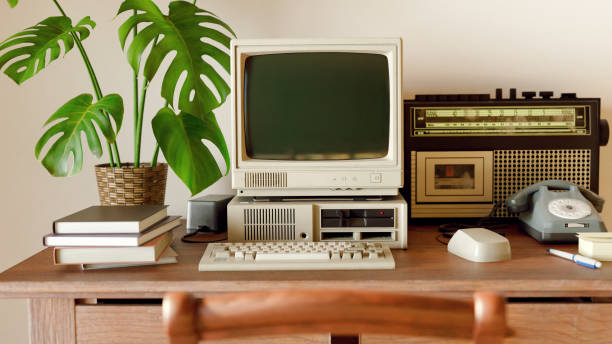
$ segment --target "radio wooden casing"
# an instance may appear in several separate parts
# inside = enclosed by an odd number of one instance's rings
[[[410,167],[405,174],[404,186],[400,191],[408,201],[410,218],[455,218],[484,217],[491,213],[495,217],[512,217],[517,215],[508,212],[502,202],[509,196],[527,186],[543,180],[554,179],[566,180],[598,193],[599,185],[599,147],[607,143],[609,134],[607,121],[600,119],[600,98],[578,98],[573,94],[563,94],[558,98],[552,98],[552,92],[541,92],[537,99],[535,92],[523,92],[523,99],[517,99],[515,90],[511,90],[509,99],[503,99],[498,88],[495,99],[486,94],[460,95],[417,95],[414,100],[405,100],[404,160]]]

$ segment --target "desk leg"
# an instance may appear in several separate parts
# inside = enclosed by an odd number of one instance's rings
[[[67,298],[34,298],[29,300],[29,318],[30,340],[30,344],[76,344],[75,318],[75,300]]]

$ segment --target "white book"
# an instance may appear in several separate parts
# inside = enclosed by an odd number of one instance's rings
[[[141,233],[134,233],[128,234],[120,233],[116,234],[112,233],[104,234],[51,234],[43,236],[43,244],[48,247],[72,247],[77,246],[82,247],[86,246],[93,247],[112,247],[139,246],[180,225],[180,216],[169,216],[155,224],[145,231]]]
[[[74,264],[135,263],[149,263],[156,262],[171,243],[173,238],[172,232],[168,232],[139,247],[58,247],[54,248],[54,260],[55,264]]]
[[[171,248],[173,247],[168,247],[162,255],[157,262],[141,263],[110,264],[82,264],[81,266],[83,270],[95,270],[102,269],[121,268],[132,267],[151,266],[156,265],[171,264],[179,262],[177,258],[178,254]]]
[[[139,233],[144,231],[152,225],[167,217],[167,206],[163,205],[140,205],[138,206],[92,206],[70,215],[55,221],[53,226],[55,234],[94,234],[117,233]]]

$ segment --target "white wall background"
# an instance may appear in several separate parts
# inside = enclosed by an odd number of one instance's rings
[[[419,93],[493,93],[496,87],[524,90],[551,90],[556,92],[575,92],[584,97],[601,97],[603,118],[612,112],[612,1],[530,0],[498,1],[486,0],[453,1],[411,0],[199,0],[198,5],[216,13],[230,24],[240,38],[313,37],[402,37],[404,46],[404,98]],[[91,86],[77,49],[57,61],[20,87],[4,75],[0,75],[0,155],[4,161],[0,170],[0,216],[2,224],[0,246],[0,272],[40,250],[42,235],[48,233],[53,219],[98,202],[93,166],[98,160],[86,153],[84,170],[77,176],[60,179],[51,177],[34,157],[34,144],[41,134],[44,121],[63,103],[82,92],[91,92]],[[98,25],[85,44],[105,93],[115,92],[123,95],[127,112],[119,142],[122,159],[132,161],[132,108],[131,71],[120,49],[116,31],[122,20],[114,18],[121,1],[65,0],[61,4],[75,21],[89,14]],[[58,12],[51,1],[22,1],[16,9],[10,9],[4,0],[0,0],[0,40]],[[3,343],[26,343],[28,339],[26,302],[22,300],[0,300],[0,338]],[[189,192],[172,172],[169,177],[166,199],[171,213],[185,215]],[[601,195],[612,200],[612,184],[608,177],[612,163],[610,147],[602,150]],[[154,82],[149,92],[147,119],[162,105],[159,82]],[[153,148],[150,124],[145,120],[143,161],[150,160]],[[217,112],[223,131],[229,138],[229,107],[225,105]],[[229,192],[229,181],[226,176],[205,193]],[[612,211],[608,207],[604,217],[612,225]],[[166,11],[167,1],[156,0],[157,4]]]

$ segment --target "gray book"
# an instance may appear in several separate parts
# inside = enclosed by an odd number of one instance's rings
[[[62,218],[55,221],[53,227],[55,234],[94,234],[117,233],[140,233],[167,216],[167,205],[141,205],[139,206],[92,206],[68,216]]]
[[[145,231],[140,233],[131,233],[127,234],[123,233],[87,234],[51,234],[43,236],[43,244],[48,247],[73,247],[75,246],[82,247],[86,246],[91,247],[106,247],[139,246],[180,225],[180,216],[169,216],[161,221],[153,225]]]

